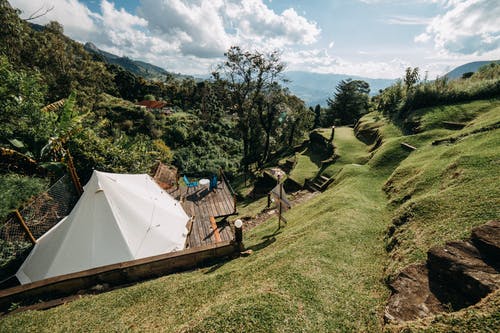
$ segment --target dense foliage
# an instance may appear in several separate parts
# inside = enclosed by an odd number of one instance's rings
[[[221,65],[213,80],[197,81],[192,78],[167,75],[163,81],[149,81],[107,61],[97,55],[88,53],[81,44],[66,37],[60,24],[52,22],[43,27],[31,25],[19,18],[19,12],[12,8],[6,0],[0,0],[0,141],[2,174],[44,177],[51,176],[53,181],[63,171],[70,152],[78,172],[84,184],[94,169],[111,172],[141,173],[149,172],[157,160],[176,165],[181,172],[197,176],[215,172],[221,167],[233,174],[239,172],[243,165],[254,163],[261,166],[298,142],[312,126],[313,113],[307,109],[302,101],[280,86],[280,74],[284,67],[276,51],[271,55],[245,52],[236,47],[229,49],[227,62]],[[154,99],[167,102],[167,110],[158,111],[137,107],[134,102],[145,99]],[[238,65],[247,60],[246,67],[252,74],[244,80],[234,70],[232,80],[226,64]],[[247,88],[248,98],[239,101],[238,93]],[[19,205],[21,198],[8,207]]]
[[[440,105],[444,105],[488,98],[494,98],[500,96],[500,64],[493,62],[480,68],[476,73],[463,76],[462,78],[450,81],[446,77],[438,78],[432,82],[426,80],[419,82],[418,68],[413,69],[407,68],[403,82],[399,80],[391,86],[383,90],[376,96],[372,100],[374,109],[390,117],[398,122],[406,120],[411,114],[413,110]]]
[[[329,98],[327,101],[329,107],[326,111],[326,125],[346,125],[356,123],[362,116],[368,112],[369,99],[368,96],[370,90],[367,82],[359,80],[346,79],[348,80],[342,80],[337,86],[333,98]]]
[[[272,158],[271,153],[289,148],[301,138],[304,131],[309,130],[313,124],[313,113],[305,107],[304,102],[292,95],[280,85],[283,81],[282,73],[285,67],[281,61],[278,50],[267,54],[245,51],[238,47],[231,47],[226,54],[226,61],[219,66],[217,71],[213,73],[217,86],[225,93],[223,102],[235,117],[237,125],[238,138],[242,141],[243,147],[242,163],[246,172],[250,164],[256,164],[261,167]]]

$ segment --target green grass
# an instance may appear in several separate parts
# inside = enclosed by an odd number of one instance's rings
[[[387,262],[382,243],[388,217],[385,208],[386,199],[381,189],[385,177],[377,177],[376,171],[367,166],[356,167],[346,166],[334,187],[319,196],[287,212],[288,225],[278,231],[275,217],[245,235],[245,246],[254,250],[253,255],[190,272],[172,275],[96,296],[85,296],[80,300],[43,312],[27,312],[3,318],[0,322],[0,331],[14,331],[21,328],[25,331],[161,331],[180,332],[286,332],[379,331],[381,327],[381,314],[388,292],[383,283],[383,268]]]
[[[359,142],[348,128],[336,128],[335,144],[341,157],[327,170],[338,173],[329,189],[285,213],[289,223],[278,232],[276,216],[245,234],[245,245],[254,251],[252,255],[189,272],[174,274],[96,296],[85,296],[80,300],[43,312],[27,312],[1,318],[0,331],[62,332],[71,331],[257,332],[316,332],[397,330],[438,332],[478,330],[494,331],[498,327],[499,293],[492,295],[478,307],[432,318],[424,322],[409,323],[397,328],[383,327],[381,318],[389,291],[383,282],[407,264],[423,261],[429,247],[450,240],[468,237],[471,227],[499,217],[499,177],[498,148],[500,144],[499,129],[494,129],[500,117],[497,104],[475,103],[463,104],[459,109],[474,115],[467,126],[459,131],[451,131],[430,125],[423,133],[404,137],[400,130],[376,114],[365,115],[360,127],[375,131],[382,141],[381,146],[370,152],[371,147]],[[319,158],[303,151],[295,174],[305,179],[307,173],[317,172]],[[265,206],[264,198],[258,201],[242,204],[240,212],[251,216]],[[456,142],[433,146],[432,141],[452,136],[459,138]],[[392,238],[385,239],[391,221],[399,223]],[[417,147],[417,151],[409,152],[401,148],[400,142],[407,142]],[[389,254],[385,249],[386,241],[397,240]],[[446,117],[437,116],[435,123],[453,118],[453,112]],[[440,111],[437,107],[423,114]]]
[[[303,185],[307,179],[314,178],[318,172],[321,166],[321,162],[329,157],[331,157],[322,152],[317,151],[309,147],[301,152],[296,154],[297,161],[296,165],[290,174],[290,178],[291,178],[299,184]]]
[[[369,154],[366,145],[355,138],[353,130],[348,127],[337,127],[335,130],[335,134],[333,142],[335,149],[335,154],[339,156],[336,162],[327,167],[323,172],[324,175],[328,177],[333,176],[345,165],[350,164],[365,164],[369,158]]]
[[[461,105],[459,109],[466,109],[477,118],[461,131],[454,131],[453,135],[463,137],[453,144],[432,145],[431,140],[449,136],[448,131],[429,131],[408,138],[420,146],[401,163],[388,180],[385,187],[394,208],[393,220],[397,225],[402,224],[390,241],[398,243],[390,254],[394,258],[389,266],[388,272],[393,275],[405,266],[425,259],[427,250],[431,247],[450,240],[463,239],[469,237],[472,228],[500,216],[500,207],[498,199],[500,195],[500,166],[498,162],[498,147],[500,147],[500,137],[498,129],[471,134],[473,130],[499,120],[500,108],[497,103],[491,103],[489,110],[484,103],[475,102]],[[451,113],[448,118],[440,119],[453,119]]]

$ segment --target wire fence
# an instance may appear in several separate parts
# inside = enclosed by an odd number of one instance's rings
[[[25,256],[33,244],[29,235],[31,234],[34,239],[38,239],[64,217],[68,215],[78,199],[78,194],[69,176],[65,175],[50,187],[46,192],[39,194],[18,210],[19,216],[15,214],[11,214],[7,220],[0,227],[0,269],[8,266],[11,262],[15,262],[19,261],[20,257]],[[24,228],[22,220],[26,223]]]

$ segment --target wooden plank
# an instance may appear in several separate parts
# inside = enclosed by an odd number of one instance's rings
[[[410,150],[412,151],[417,149],[417,148],[407,143],[403,142],[399,145],[401,145],[401,147],[406,148],[404,149]]]
[[[209,218],[213,232],[214,238],[215,238],[215,242],[217,243],[221,242],[221,238],[219,232],[215,219],[213,216],[210,216]]]
[[[228,188],[226,186],[222,194],[223,202],[225,204],[224,215],[228,215],[232,213],[234,210],[234,205],[232,196],[230,193]]]
[[[37,301],[41,299],[46,300],[58,298],[73,294],[81,290],[87,290],[93,286],[104,283],[114,286],[135,282],[140,280],[164,275],[172,272],[193,268],[206,261],[214,258],[227,256],[238,250],[232,242],[222,242],[216,245],[208,245],[159,255],[100,267],[50,278],[6,289],[0,291],[0,310],[7,310],[12,304],[28,300]]]

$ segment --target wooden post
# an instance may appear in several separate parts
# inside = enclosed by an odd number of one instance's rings
[[[24,219],[20,213],[19,210],[16,209],[15,211],[15,215],[24,230],[28,236],[30,240],[33,244],[36,244],[36,240],[29,228],[25,222]]]
[[[270,192],[267,196],[267,208],[270,208],[271,202],[271,196]]]
[[[281,222],[282,208],[282,204],[281,200],[282,196],[282,188],[283,186],[279,179],[281,178],[278,174],[278,182],[280,189],[278,204],[279,204],[279,212],[278,227],[281,228]]]
[[[234,223],[235,229],[235,241],[239,246],[241,250],[243,247],[243,243],[242,245],[243,239],[242,229],[243,223],[241,219],[237,219]]]
[[[335,130],[335,126],[332,126],[331,131],[330,142],[333,142],[334,138]]]
[[[237,202],[236,195],[233,195],[234,208],[234,212],[238,211],[237,210],[236,206]]]
[[[71,178],[76,189],[78,194],[81,196],[83,193],[83,188],[81,184],[75,168],[74,166],[73,159],[69,151],[69,149],[65,149],[68,159],[68,163],[67,163]]]

